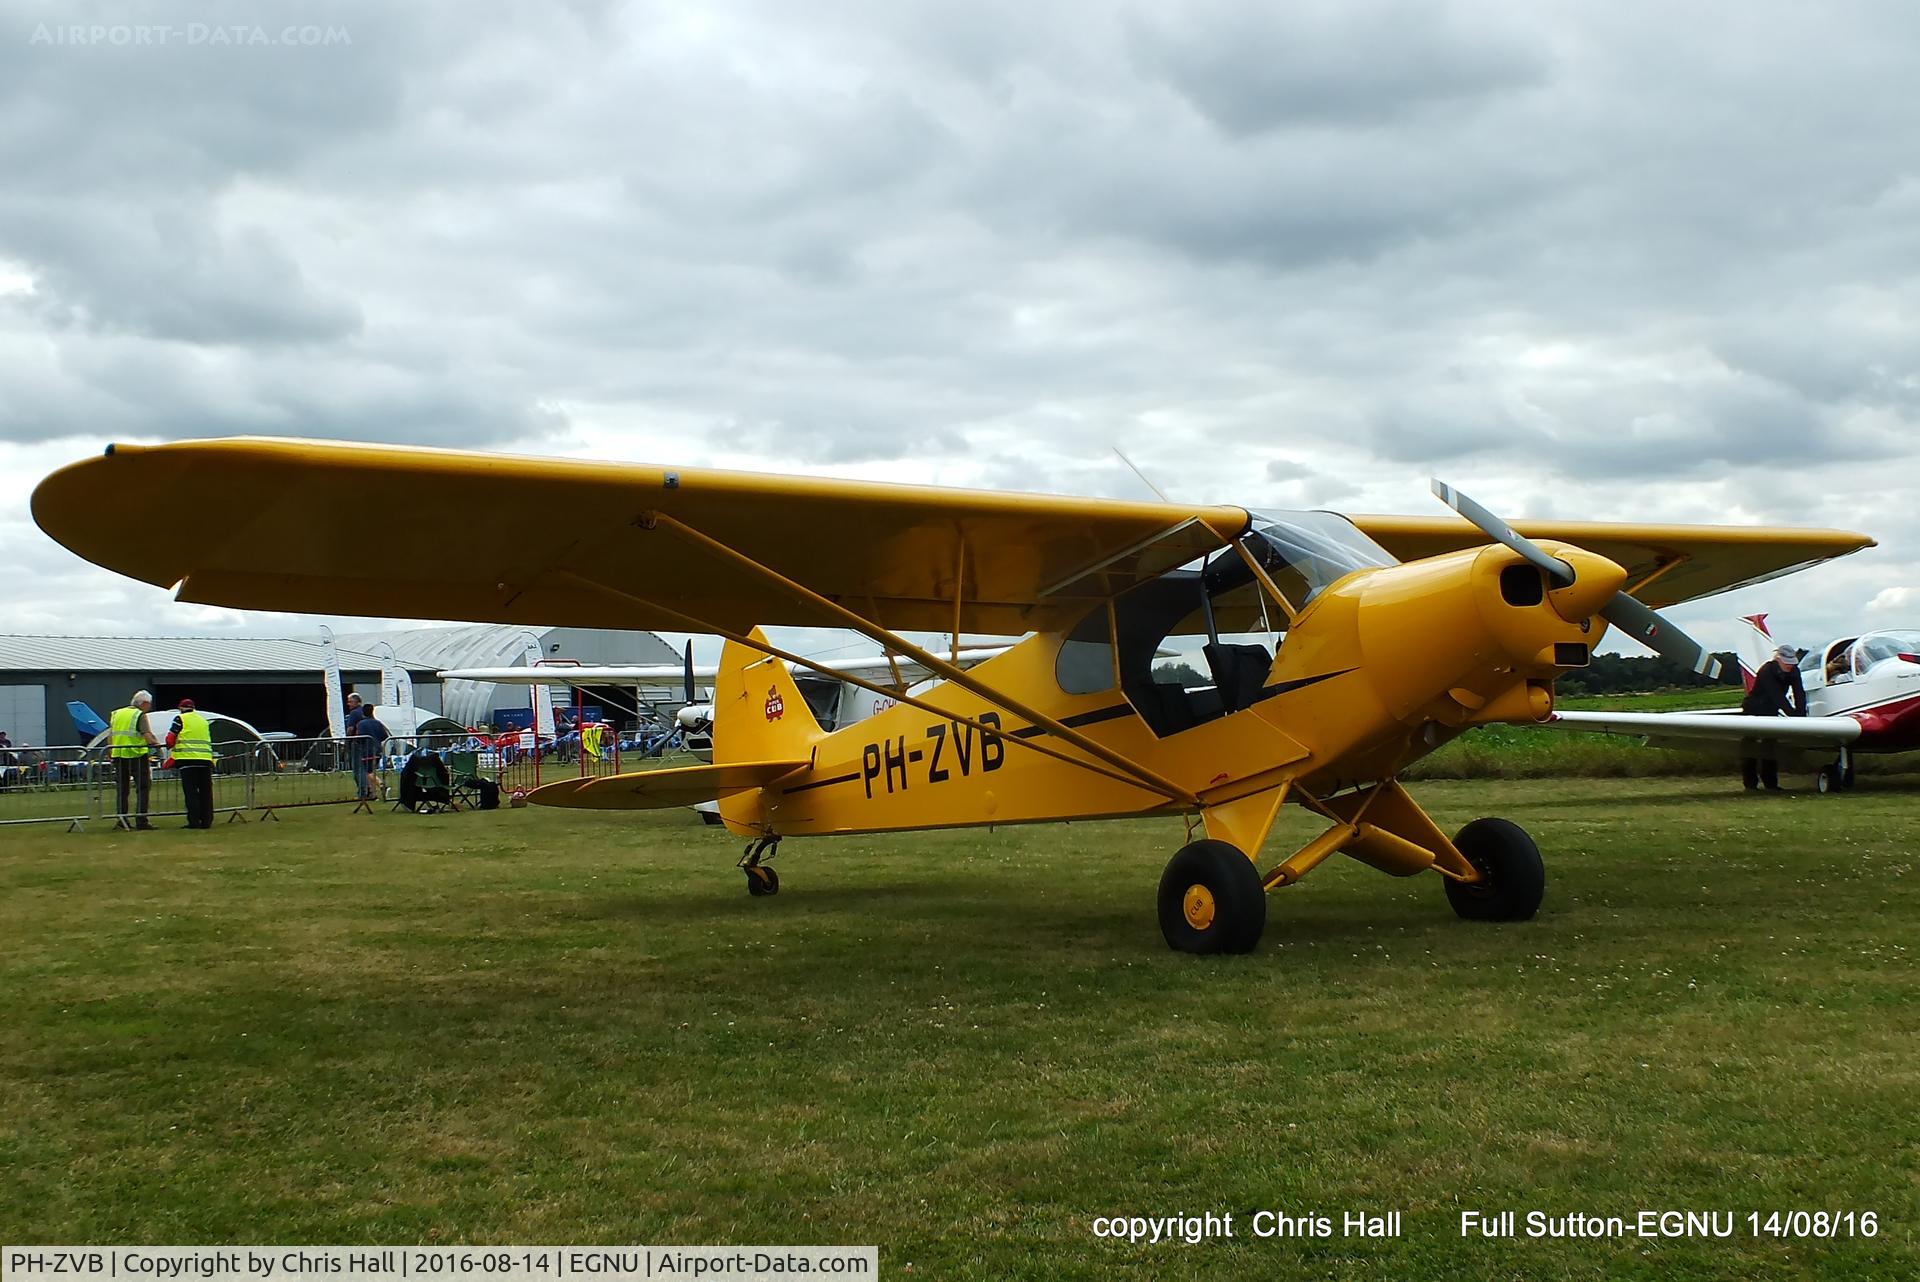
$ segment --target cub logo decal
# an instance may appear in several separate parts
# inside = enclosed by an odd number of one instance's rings
[[[765,716],[768,723],[782,718],[784,713],[784,702],[776,688],[770,688],[768,694],[765,705]]]

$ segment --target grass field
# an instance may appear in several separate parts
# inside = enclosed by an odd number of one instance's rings
[[[1339,859],[1272,900],[1267,939],[1252,957],[1201,960],[1164,951],[1150,902],[1179,823],[1098,824],[789,843],[778,899],[747,898],[731,840],[678,811],[637,817],[537,810],[425,817],[315,809],[205,833],[5,832],[0,855],[0,1242],[878,1242],[887,1274],[941,1277],[1887,1277],[1920,1276],[1920,985],[1912,944],[1920,907],[1913,838],[1920,777],[1874,776],[1846,797],[1746,797],[1708,779],[1431,782],[1415,789],[1447,827],[1499,813],[1528,825],[1548,855],[1549,897],[1538,921],[1495,927],[1455,921],[1431,877],[1395,881]],[[1876,1212],[1878,1237],[1828,1242],[1729,1241],[1463,1241],[1460,1209],[1632,1214],[1639,1210]],[[1406,1212],[1402,1239],[1258,1241],[1243,1235],[1255,1210]],[[1234,1212],[1243,1237],[1194,1246],[1094,1241],[1096,1215]],[[1295,815],[1268,852],[1309,835]]]

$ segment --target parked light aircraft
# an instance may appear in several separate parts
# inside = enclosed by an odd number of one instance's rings
[[[1920,750],[1920,630],[1890,629],[1842,636],[1800,653],[1799,669],[1809,702],[1804,717],[1752,717],[1731,712],[1653,713],[1609,712],[1560,712],[1551,723],[1563,729],[1638,736],[1651,745],[1799,763],[1822,760],[1816,775],[1816,789],[1823,794],[1853,786],[1855,754],[1899,753]],[[1759,666],[1772,661],[1776,647],[1763,614],[1741,617],[1745,625],[1740,652],[1743,679],[1749,690]]]
[[[45,478],[32,498],[40,527],[83,557],[198,602],[232,607],[703,632],[725,637],[715,693],[715,759],[711,764],[551,784],[533,794],[545,804],[644,809],[718,797],[727,827],[751,842],[741,863],[756,895],[778,889],[768,860],[783,837],[1147,815],[1186,815],[1190,839],[1165,867],[1156,905],[1169,945],[1190,952],[1250,951],[1265,928],[1267,890],[1293,884],[1337,852],[1398,876],[1433,870],[1459,916],[1489,921],[1531,918],[1545,889],[1540,851],[1518,825],[1485,818],[1448,837],[1398,782],[1402,768],[1473,725],[1548,717],[1557,674],[1582,667],[1609,623],[1703,670],[1706,652],[1654,609],[1785,573],[1872,544],[1845,531],[1544,522],[1512,528],[1453,490],[1435,486],[1460,516],[1386,517],[964,491],[799,477],[245,438],[110,449]],[[758,625],[850,628],[947,679],[866,721],[827,733],[815,721],[785,664],[845,675],[769,641]],[[375,508],[404,500],[422,526],[463,529],[461,555],[433,563],[372,562],[350,528],[279,519],[342,491]],[[251,517],[207,540],[152,540],[164,510],[140,496],[172,494],[188,476],[200,486],[252,495]],[[902,630],[1031,636],[969,672],[905,640]],[[1213,687],[1196,692],[1155,680],[1152,657],[1168,636],[1202,636]],[[1256,862],[1282,804],[1290,801],[1327,821],[1326,829],[1263,873]],[[569,513],[566,522],[472,524],[464,514],[508,508]],[[1278,650],[1218,640],[1264,621],[1285,638]]]

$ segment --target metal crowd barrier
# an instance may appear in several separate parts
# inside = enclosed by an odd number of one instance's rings
[[[457,785],[467,775],[494,783],[503,802],[516,790],[530,790],[561,779],[617,774],[636,765],[635,759],[676,751],[672,737],[642,728],[625,736],[608,734],[596,751],[582,744],[578,733],[551,737],[532,733],[428,735],[390,738],[367,773],[365,796],[353,765],[359,742],[332,738],[215,742],[214,809],[232,819],[256,812],[265,819],[282,809],[343,804],[386,808],[399,800],[401,771],[407,757],[421,748],[436,753],[447,763],[450,781]],[[63,823],[75,831],[91,823],[118,824],[117,772],[107,744],[101,745],[0,749],[0,825]],[[168,766],[164,748],[150,754],[149,820],[184,818],[184,801],[177,770]],[[130,788],[129,809],[138,805]]]

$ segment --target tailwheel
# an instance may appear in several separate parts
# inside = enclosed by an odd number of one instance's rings
[[[1544,867],[1537,846],[1525,830],[1508,820],[1484,817],[1467,824],[1453,839],[1456,847],[1482,876],[1480,881],[1469,883],[1446,880],[1445,891],[1450,904],[1460,918],[1481,921],[1512,921],[1533,919],[1543,898],[1545,882]]]
[[[770,896],[778,893],[780,884],[777,872],[763,862],[776,854],[780,838],[773,836],[760,838],[748,843],[737,866],[746,874],[748,893],[755,897]]]
[[[1210,839],[1193,842],[1176,853],[1166,867],[1158,891],[1158,916],[1164,939],[1173,950],[1199,954],[1251,952],[1260,938],[1265,925],[1266,899],[1260,876],[1247,856],[1229,843]]]

